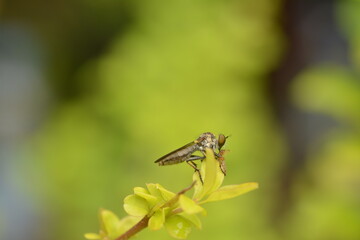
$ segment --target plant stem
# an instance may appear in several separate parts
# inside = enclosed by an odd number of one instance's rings
[[[143,229],[147,227],[149,219],[149,217],[148,216],[144,216],[144,218],[143,218],[136,224],[126,232],[117,238],[115,239],[118,240],[126,240],[128,239]]]
[[[126,240],[128,239],[143,229],[147,227],[150,217],[146,215],[136,224],[126,232],[114,240]],[[164,204],[161,208],[163,208],[167,206],[169,206],[177,201],[180,195],[183,194],[188,191],[195,185],[195,180],[190,186],[184,189],[179,192],[170,200]]]

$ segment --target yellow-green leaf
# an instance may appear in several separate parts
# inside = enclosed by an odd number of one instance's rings
[[[133,189],[134,193],[134,194],[141,193],[150,194],[148,190],[142,187],[136,187]]]
[[[200,200],[203,192],[203,184],[200,180],[200,178],[198,172],[195,171],[193,175],[193,181],[195,181],[194,190],[193,199]],[[206,165],[206,163],[204,160],[201,164],[200,172],[203,177],[205,174],[204,165]]]
[[[224,176],[219,165],[219,161],[215,159],[214,152],[210,149],[206,149],[206,159],[202,161],[200,172],[204,183],[203,184],[197,179],[199,179],[198,174],[199,173],[195,172],[193,178],[197,180],[195,187],[194,186],[195,190],[193,197],[194,199],[199,200],[203,198],[208,194],[218,189],[221,185],[223,181],[224,177]]]
[[[258,188],[258,183],[254,182],[249,182],[251,183],[247,183],[236,185],[230,185],[224,186],[220,188],[214,192],[210,194],[208,198],[200,203],[200,204],[208,202],[219,201],[232,198],[248,192]]]
[[[189,198],[184,195],[180,195],[179,202],[180,206],[183,210],[185,212],[189,214],[195,214],[201,212],[202,212],[206,211],[193,200]]]
[[[129,230],[132,227],[137,223],[144,217],[140,216],[142,217],[131,216],[127,216],[121,219],[120,220],[118,230],[118,235],[115,237],[117,237]]]
[[[215,191],[220,188],[222,184],[224,179],[224,173],[223,173],[218,160],[215,160],[216,164],[216,173],[214,182],[212,187],[208,192],[208,194],[214,191]]]
[[[164,188],[159,184],[149,183],[150,184],[146,184],[148,189],[148,190],[152,196],[157,197],[158,201],[164,202],[166,201],[163,197],[161,193],[160,188]]]
[[[90,239],[90,237],[93,237],[93,239],[103,239],[104,237],[108,237],[112,239],[114,239],[126,232],[128,230],[138,222],[140,221],[142,217],[129,216],[123,217],[125,218],[119,219],[114,213],[110,211],[105,209],[101,209],[99,213],[100,218],[101,226],[100,234],[98,234],[99,238],[94,238],[97,237],[93,234],[86,234],[86,238]]]
[[[215,158],[214,154],[212,150],[207,148],[206,151],[206,157],[205,162],[206,162],[205,166],[204,183],[204,188],[203,190],[205,195],[210,191],[212,190],[216,180],[217,171],[216,171],[218,167],[218,163],[215,159]]]
[[[162,228],[164,224],[165,220],[165,213],[164,209],[160,209],[158,210],[157,210],[149,220],[149,221],[148,225],[149,229],[154,230],[158,230]]]
[[[158,185],[158,189],[160,192],[162,196],[165,201],[168,201],[173,198],[176,194],[166,189],[160,185]]]
[[[134,190],[134,194],[145,199],[152,207],[158,200],[158,198],[150,194],[145,188],[139,187],[135,187]]]
[[[119,231],[120,220],[119,219],[114,213],[108,210],[102,209],[100,212],[101,223],[104,233],[105,231],[106,236],[108,236],[113,238],[119,236],[121,233],[121,231]]]
[[[128,195],[124,200],[124,209],[129,215],[134,216],[144,216],[149,213],[149,205],[147,201],[143,198],[136,195]]]
[[[202,228],[202,224],[200,219],[199,218],[196,214],[189,214],[184,212],[180,212],[182,213],[177,214],[183,217],[192,223],[196,228],[200,229]]]
[[[165,225],[166,228],[169,234],[173,237],[179,239],[186,239],[188,235],[191,231],[191,223],[186,219],[178,215],[173,215],[166,220]]]
[[[101,239],[101,236],[99,234],[93,233],[87,233],[83,235],[85,236],[84,237],[89,240],[92,240]]]

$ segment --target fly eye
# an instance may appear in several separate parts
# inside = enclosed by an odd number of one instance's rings
[[[219,150],[222,148],[226,141],[227,137],[226,138],[223,134],[219,134],[218,141]]]

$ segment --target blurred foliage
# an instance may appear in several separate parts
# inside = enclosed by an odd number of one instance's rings
[[[308,155],[308,163],[307,170],[308,178],[305,182],[304,176],[299,177],[297,185],[296,198],[296,205],[293,213],[289,217],[291,224],[288,233],[292,239],[360,239],[359,225],[360,221],[360,195],[358,190],[360,186],[360,177],[359,173],[360,167],[360,89],[359,72],[360,60],[360,1],[340,1],[338,7],[338,17],[344,31],[349,40],[350,48],[349,55],[351,63],[350,69],[329,63],[319,66],[313,66],[299,75],[293,85],[294,101],[302,108],[310,111],[329,115],[337,121],[338,127],[327,133],[317,145],[312,147]],[[303,231],[294,230],[301,224]]]
[[[295,96],[295,101],[304,108],[313,111],[329,114],[337,120],[341,127],[327,133],[322,141],[312,148],[308,156],[308,164],[307,169],[310,181],[299,180],[299,189],[296,193],[297,204],[291,217],[294,222],[294,227],[300,224],[304,229],[303,234],[297,234],[296,239],[356,239],[360,237],[360,231],[358,227],[360,220],[360,208],[358,204],[360,197],[358,190],[360,186],[360,177],[359,173],[360,165],[360,116],[358,111],[360,104],[360,83],[352,73],[342,68],[331,66],[324,66],[308,70],[299,76],[294,86]],[[306,219],[313,219],[307,222]]]
[[[359,1],[355,0],[346,0],[344,1],[339,1],[337,4],[337,8],[338,22],[345,34],[349,43],[350,48],[348,53],[353,67],[359,71],[360,67],[360,23],[359,18],[360,5]]]

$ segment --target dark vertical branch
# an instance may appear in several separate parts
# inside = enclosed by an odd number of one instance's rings
[[[308,67],[313,66],[319,63],[333,61],[331,62],[342,63],[346,62],[346,46],[336,27],[334,12],[334,1],[324,0],[315,1],[293,0],[286,0],[284,3],[280,18],[281,25],[284,33],[288,41],[288,47],[282,61],[276,70],[271,74],[268,87],[270,100],[273,104],[273,108],[284,131],[287,144],[289,149],[286,164],[284,165],[279,177],[279,197],[275,211],[274,220],[281,222],[283,214],[287,212],[292,206],[293,200],[291,191],[296,176],[304,170],[303,166],[306,160],[306,155],[308,148],[321,133],[332,123],[331,119],[309,114],[301,111],[292,104],[290,98],[290,87],[294,78]]]

